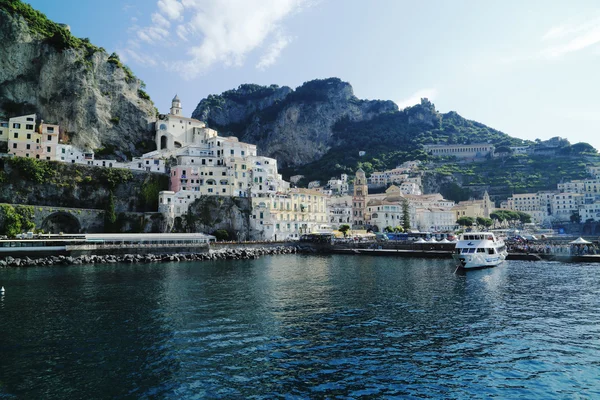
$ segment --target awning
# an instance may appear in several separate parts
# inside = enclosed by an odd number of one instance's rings
[[[586,240],[581,237],[579,237],[579,238],[575,240],[570,242],[570,244],[590,244],[592,243]]]

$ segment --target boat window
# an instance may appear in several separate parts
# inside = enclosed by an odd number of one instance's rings
[[[475,248],[471,248],[467,250],[469,250],[469,253],[475,253],[476,248],[475,250]]]
[[[458,254],[460,254],[461,250],[462,249],[457,249],[459,248],[455,249],[455,253]]]
[[[485,251],[485,249],[483,248],[478,248],[477,251],[477,253],[484,253]]]
[[[494,254],[494,249],[492,248],[488,248],[488,253],[491,254],[489,255]]]
[[[463,254],[469,253],[469,249],[467,248],[463,248],[462,251]]]

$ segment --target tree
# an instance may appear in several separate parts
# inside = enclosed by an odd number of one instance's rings
[[[405,232],[406,232],[411,229],[410,220],[410,216],[409,205],[408,200],[404,199],[402,202],[402,219],[403,219],[402,223],[402,227]]]
[[[347,233],[350,228],[350,226],[346,224],[342,224],[338,229],[338,231],[342,233],[344,236],[345,238],[347,235]]]
[[[108,198],[107,205],[105,209],[104,218],[104,232],[114,232],[117,227],[116,225],[117,217],[115,210],[114,193],[111,191]]]
[[[13,237],[20,233],[22,228],[21,225],[21,218],[16,212],[13,206],[6,204],[0,204],[0,233],[8,236]]]
[[[392,226],[387,226],[384,228],[384,232],[388,233],[393,232],[393,230]]]
[[[212,235],[215,236],[216,240],[219,241],[224,241],[229,239],[229,234],[227,230],[223,229],[220,229],[213,232]]]
[[[531,217],[529,214],[519,211],[516,212],[517,216],[517,219],[522,223],[531,223],[532,218]]]
[[[573,223],[581,223],[581,216],[577,211],[573,211],[570,217],[570,221]]]
[[[477,217],[476,219],[477,225],[479,225],[483,226],[487,228],[493,225],[493,221],[491,218]]]
[[[394,228],[394,232],[398,233],[402,233],[404,231],[402,227],[401,226],[397,226]]]
[[[458,218],[456,222],[461,226],[465,226],[469,227],[473,225],[475,221],[476,220],[472,217],[464,216],[466,217],[462,217]]]

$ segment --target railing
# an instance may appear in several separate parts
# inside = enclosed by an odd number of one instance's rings
[[[145,248],[143,249],[154,248],[159,248],[188,247],[205,247],[210,243],[206,242],[202,242],[200,243],[175,243],[155,244],[157,243],[147,244],[143,243],[137,244],[110,244],[100,243],[77,245],[72,245],[66,246],[66,251],[87,250],[110,249]]]

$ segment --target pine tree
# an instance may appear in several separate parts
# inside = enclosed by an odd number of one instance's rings
[[[117,217],[115,211],[114,195],[112,191],[109,194],[108,202],[105,210],[104,219],[104,232],[114,232],[116,227],[116,223]]]
[[[409,205],[408,201],[404,198],[402,205],[402,214],[403,220],[402,227],[406,233],[410,228],[411,230],[410,222],[410,218]]]

